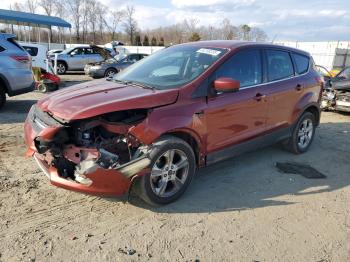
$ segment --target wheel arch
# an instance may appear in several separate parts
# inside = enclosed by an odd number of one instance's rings
[[[60,63],[66,64],[65,65],[67,69],[65,70],[68,70],[69,66],[68,68],[68,64],[65,60],[59,59],[58,61],[57,59],[57,64]]]
[[[201,144],[200,139],[196,137],[193,133],[186,130],[173,130],[165,133],[162,136],[168,135],[176,137],[183,140],[188,143],[193,150],[194,154],[195,154],[196,162],[197,166],[203,166],[204,164],[204,159],[202,158],[201,149]]]
[[[309,112],[311,113],[315,116],[316,122],[317,127],[320,123],[320,117],[321,113],[319,107],[318,107],[315,105],[311,105],[307,106],[304,110],[303,113],[305,112]]]

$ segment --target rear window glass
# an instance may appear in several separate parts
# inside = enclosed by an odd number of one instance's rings
[[[296,65],[298,75],[299,74],[303,74],[307,72],[309,67],[309,58],[305,56],[297,54],[293,54],[293,58],[294,58]]]
[[[294,75],[294,71],[293,66],[291,59],[291,58],[288,52],[276,50],[267,50],[266,52],[267,56],[268,68],[268,79],[269,81],[273,81],[285,79],[290,77]]]
[[[34,47],[27,46],[23,46],[23,47],[27,53],[28,52],[31,56],[37,56],[38,52],[38,48]]]
[[[24,51],[24,49],[12,38],[8,38],[7,41],[11,43],[13,45],[20,49],[20,50]]]

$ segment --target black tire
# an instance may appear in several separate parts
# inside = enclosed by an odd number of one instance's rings
[[[67,69],[67,65],[63,62],[57,62],[57,74],[62,75],[66,73]]]
[[[0,109],[5,105],[6,101],[6,94],[5,90],[1,85],[0,88]]]
[[[183,153],[186,155],[188,162],[188,166],[185,167],[188,172],[186,178],[181,187],[178,191],[172,195],[168,197],[163,196],[163,197],[157,195],[152,188],[151,184],[155,182],[151,178],[151,173],[143,176],[139,178],[136,182],[135,187],[136,191],[140,198],[149,204],[155,206],[167,204],[173,202],[179,198],[185,191],[191,182],[196,170],[196,165],[195,156],[193,151],[191,147],[186,142],[181,139],[171,136],[165,136],[153,144],[154,148],[151,152],[150,155],[151,160],[150,169],[154,166],[157,160],[170,150],[175,150]],[[174,176],[177,176],[178,171],[176,171]]]
[[[285,149],[295,154],[301,154],[307,152],[312,143],[313,140],[315,135],[316,125],[316,119],[315,115],[310,112],[304,112],[301,117],[300,117],[293,130],[292,135],[284,144]],[[311,140],[310,138],[306,146],[301,146],[300,144],[299,131],[302,132],[300,129],[302,128],[303,123],[305,123],[305,121],[311,121],[312,125]]]
[[[110,68],[106,70],[105,73],[104,77],[106,78],[107,77],[111,77],[113,74],[113,76],[119,72],[117,70],[113,68]]]

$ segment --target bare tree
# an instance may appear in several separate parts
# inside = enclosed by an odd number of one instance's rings
[[[255,27],[251,29],[250,33],[250,37],[252,41],[262,42],[266,42],[268,40],[268,36],[267,35],[262,29]]]
[[[105,19],[105,10],[108,8],[100,3],[99,4],[97,8],[96,7],[96,12],[97,16],[98,26],[100,37],[100,41],[103,42],[104,42],[104,32],[105,26],[107,23]]]
[[[35,13],[39,5],[38,1],[36,0],[27,0],[25,4],[25,6],[28,12],[29,11],[31,13]]]
[[[127,6],[125,14],[126,19],[124,23],[123,24],[125,31],[129,37],[129,38],[131,45],[134,43],[134,35],[137,29],[137,23],[134,17],[135,13],[135,8],[132,6]]]
[[[227,40],[237,39],[238,29],[232,25],[229,19],[225,18],[222,22],[221,24],[222,38],[222,39]]]
[[[81,20],[81,16],[82,0],[66,0],[66,2],[68,9],[69,13],[71,14],[75,29],[77,43],[78,42],[80,41],[80,32]]]
[[[54,15],[58,17],[66,17],[66,8],[65,1],[67,0],[53,0],[54,4]],[[59,42],[61,43],[63,42],[63,38],[62,36],[64,31],[60,26],[58,29],[58,34]]]
[[[119,24],[125,16],[125,11],[123,10],[114,10],[110,12],[110,18],[111,24],[109,25],[108,23],[106,24],[112,35],[112,41],[116,40],[115,39],[116,33],[117,28]]]
[[[55,2],[51,0],[40,0],[39,2],[39,6],[43,8],[47,16],[52,16],[54,9]],[[50,39],[51,43],[53,40],[52,29],[51,27],[49,28],[50,32]]]

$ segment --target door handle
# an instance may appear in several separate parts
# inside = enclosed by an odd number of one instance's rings
[[[296,88],[294,88],[298,91],[301,91],[303,88],[301,84],[297,84]]]
[[[254,100],[258,101],[262,101],[261,100],[266,98],[266,95],[260,94],[262,93],[257,93],[254,98]]]
[[[195,115],[198,117],[202,117],[204,114],[204,110],[200,110],[202,111],[195,112]]]

